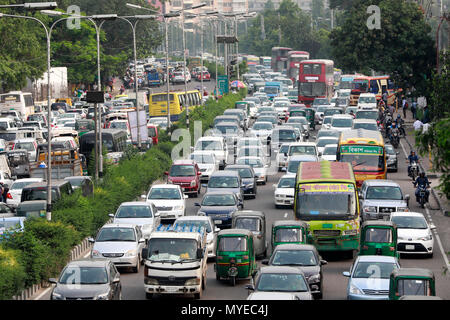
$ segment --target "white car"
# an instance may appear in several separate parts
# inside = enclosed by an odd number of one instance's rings
[[[267,144],[267,138],[272,135],[273,129],[273,124],[270,122],[266,122],[260,121],[262,122],[255,122],[250,130],[249,129],[250,133],[259,138],[263,144]]]
[[[336,155],[337,153],[338,144],[326,144],[324,148],[321,156],[320,159],[324,161],[336,161],[337,157]]]
[[[20,204],[21,200],[22,190],[27,186],[33,183],[37,182],[41,182],[44,180],[41,178],[26,178],[22,179],[18,179],[13,182],[12,183],[9,188],[7,195],[6,203],[11,206],[16,207]]]
[[[289,175],[285,175],[280,178],[278,183],[273,185],[274,189],[275,187],[274,196],[275,206],[278,208],[282,206],[292,206],[294,203],[295,184],[296,180],[295,176]]]
[[[267,181],[267,173],[268,165],[264,165],[264,161],[261,157],[247,156],[245,157],[241,157],[236,159],[236,164],[243,165],[250,165],[253,169],[255,173],[255,175],[257,179],[257,183],[261,183],[265,185]]]
[[[321,137],[316,140],[316,144],[319,154],[320,157],[323,153],[325,146],[329,144],[338,144],[339,140],[338,138],[332,137]]]
[[[354,119],[352,129],[362,129],[375,131],[379,131],[377,121],[372,119]]]
[[[324,116],[322,120],[322,124],[321,129],[329,130],[331,128],[331,124],[332,116]],[[336,130],[335,128],[334,130]]]
[[[52,138],[52,142],[63,142],[67,141],[69,142],[71,147],[75,149],[78,148],[78,145],[75,139],[71,136],[60,136]]]
[[[184,195],[179,185],[169,184],[156,184],[158,185],[153,185],[147,195],[140,196],[146,199],[146,202],[154,204],[160,214],[160,219],[175,219],[179,217],[184,216],[186,211],[186,200],[189,196]]]
[[[219,170],[219,162],[213,153],[206,151],[196,151],[190,154],[189,159],[193,160],[197,163],[201,173],[200,180],[205,181],[209,181],[210,176],[215,172]]]
[[[331,120],[330,129],[333,130],[341,131],[351,130],[353,123],[353,117],[352,115],[342,114],[336,114],[334,115],[333,115]]]
[[[35,162],[36,161],[37,151],[37,143],[35,139],[33,138],[27,138],[23,139],[19,139],[14,141],[14,145],[12,149],[13,150],[26,150],[28,154],[30,163],[31,162]]]
[[[270,165],[270,158],[267,154],[267,153],[262,147],[250,146],[246,146],[239,148],[236,154],[236,158],[249,157],[257,157],[261,159],[264,165]]]
[[[422,254],[432,257],[433,253],[434,239],[431,231],[437,228],[434,224],[429,224],[422,213],[414,212],[391,212],[391,221],[397,225],[398,230],[397,251],[403,254],[407,253]]]
[[[120,205],[115,214],[109,214],[110,217],[114,218],[112,223],[122,224],[123,223],[127,224],[131,224],[140,226],[143,236],[147,241],[150,236],[151,232],[160,224],[160,214],[157,210],[154,204],[150,204],[145,202],[125,202]]]
[[[301,162],[316,162],[318,161],[318,157],[314,155],[294,155],[289,157],[288,166],[287,164],[286,174],[295,177],[297,173],[298,169],[299,166]]]
[[[358,100],[358,106],[357,104],[358,110],[367,110],[377,109],[377,104],[376,95],[372,93],[361,93]]]
[[[312,142],[295,142],[297,143],[292,143],[289,145],[288,154],[287,152],[288,156],[289,157],[296,155],[312,155],[317,157],[320,155],[319,154],[316,143]],[[287,161],[289,161],[288,157]]]
[[[178,218],[174,223],[174,225],[181,225],[194,226],[198,227],[201,226],[205,227],[207,234],[207,250],[208,258],[215,258],[216,254],[215,252],[217,240],[217,233],[221,230],[217,227],[216,227],[211,217],[202,215],[197,215],[195,216],[186,216]]]
[[[193,152],[200,151],[206,151],[214,154],[216,158],[219,163],[219,168],[224,168],[227,162],[228,156],[228,148],[224,138],[215,136],[208,136],[198,139],[194,148]]]
[[[288,143],[283,143],[277,151],[275,148],[274,152],[276,153],[276,161],[278,169],[278,171],[281,171],[282,168],[286,167],[288,158],[288,153],[290,144]]]

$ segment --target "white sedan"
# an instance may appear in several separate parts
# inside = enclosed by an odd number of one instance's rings
[[[423,214],[416,212],[391,212],[391,221],[397,225],[398,230],[397,251],[403,254],[407,253],[424,254],[429,257],[433,256],[434,239],[432,234],[432,230],[436,229],[434,224],[429,225]]]
[[[275,189],[274,194],[274,199],[276,208],[284,206],[291,206],[294,204],[295,182],[297,177],[289,175],[285,175],[280,178],[279,183],[272,185]]]
[[[257,178],[257,183],[261,183],[265,185],[267,181],[267,174],[268,174],[267,170],[269,166],[270,165],[264,165],[263,159],[260,157],[247,156],[245,157],[241,157],[236,159],[236,164],[243,165],[250,165],[253,169],[255,171],[255,175]]]

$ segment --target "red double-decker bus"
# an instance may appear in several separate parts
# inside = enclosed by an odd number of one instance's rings
[[[288,68],[288,52],[292,50],[291,48],[281,47],[273,47],[272,49],[271,62],[271,69],[275,72],[282,72]]]
[[[287,73],[288,77],[293,81],[294,85],[298,79],[299,72],[300,62],[304,60],[308,60],[310,56],[308,52],[304,51],[289,51],[288,54],[288,66]]]
[[[329,101],[332,97],[334,92],[334,64],[333,60],[317,59],[313,60],[305,60],[300,62],[299,74],[298,99],[299,103],[303,103],[308,106],[311,105],[315,98],[327,98]]]

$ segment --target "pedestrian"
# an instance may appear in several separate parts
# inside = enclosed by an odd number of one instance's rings
[[[407,110],[409,106],[407,100],[403,106],[402,105],[403,113],[403,117],[406,118],[406,110]]]
[[[413,124],[414,130],[416,131],[420,131],[422,128],[423,124],[418,118]]]
[[[425,124],[430,122],[430,119],[429,110],[428,106],[425,106],[423,110],[424,110],[423,117],[423,123]]]
[[[413,119],[416,119],[417,103],[417,101],[413,101],[412,103],[411,110]]]
[[[122,86],[120,88],[120,95],[122,95],[124,93],[125,89],[124,85],[122,83]]]
[[[382,94],[382,99],[384,102],[386,106],[388,103],[388,96],[387,91],[383,91],[385,92]]]

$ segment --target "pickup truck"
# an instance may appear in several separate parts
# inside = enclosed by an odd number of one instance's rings
[[[194,299],[200,299],[206,286],[207,259],[206,244],[207,233],[204,227],[194,227],[175,224],[173,225],[160,225],[151,234],[149,238],[147,247],[143,249],[142,255],[145,260],[144,269],[144,285],[147,299],[151,299],[154,294],[175,294],[194,295]]]

